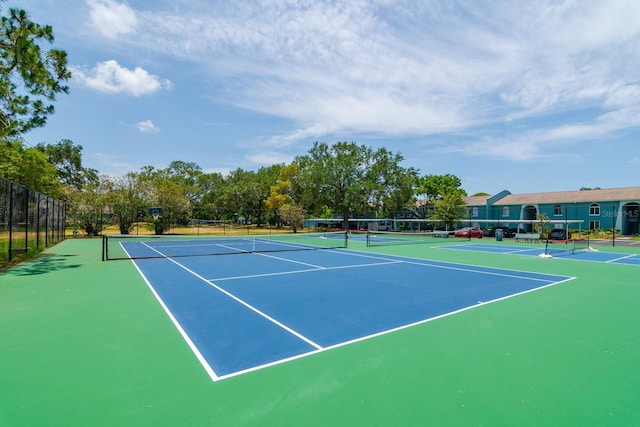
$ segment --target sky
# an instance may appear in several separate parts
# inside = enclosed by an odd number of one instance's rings
[[[559,0],[515,2],[511,0],[343,0],[9,0],[0,4],[3,11],[13,6],[25,9],[33,21],[53,26],[55,41],[50,47],[66,50],[71,77],[68,95],[60,94],[46,126],[25,134],[26,144],[54,144],[66,138],[83,147],[83,165],[116,177],[149,165],[161,169],[176,160],[196,163],[206,172],[226,173],[235,169],[254,170],[306,154],[314,143],[356,142],[376,149],[382,147],[404,156],[403,166],[417,168],[421,175],[452,173],[460,178],[467,193],[508,191],[518,193],[576,190],[585,187],[614,188],[640,186],[640,2],[636,0]]]

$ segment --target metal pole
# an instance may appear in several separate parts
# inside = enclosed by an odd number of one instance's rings
[[[9,187],[9,211],[8,232],[9,230],[8,260],[10,261],[12,260],[13,246],[13,227],[14,205],[14,184],[10,180]]]
[[[616,211],[615,206],[613,206],[612,225],[612,234],[613,232],[612,240],[612,246],[616,247],[615,246],[616,230],[615,226],[616,224]]]
[[[48,247],[49,245],[49,230],[50,226],[49,221],[49,210],[50,198],[48,195],[46,198],[45,219],[45,246]]]
[[[29,189],[28,187],[24,187],[26,192],[25,197],[24,209],[25,219],[25,239],[24,248],[25,254],[28,250],[29,232]]]
[[[40,197],[41,195],[38,191],[37,195],[36,212],[36,248],[39,249],[40,247]]]

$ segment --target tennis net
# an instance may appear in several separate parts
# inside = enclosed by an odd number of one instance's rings
[[[367,246],[401,245],[402,244],[436,243],[440,244],[447,243],[452,243],[471,240],[469,236],[461,237],[456,237],[448,231],[418,232],[404,232],[382,231],[369,231],[367,234]]]
[[[588,237],[585,239],[574,239],[558,241],[554,241],[547,239],[545,247],[545,255],[553,257],[553,256],[572,255],[579,251],[592,251],[589,238]]]
[[[104,235],[102,242],[102,260],[161,258],[236,254],[249,253],[293,251],[323,249],[347,248],[347,234],[343,232],[318,233],[277,234],[246,236],[203,236],[181,235]]]

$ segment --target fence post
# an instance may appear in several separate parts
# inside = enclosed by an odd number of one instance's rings
[[[36,248],[39,249],[40,247],[40,197],[41,195],[38,191],[37,195],[36,210]]]
[[[25,193],[26,191],[24,198],[25,200],[23,208],[25,223],[25,232],[24,239],[25,237],[24,249],[25,253],[26,253],[28,245],[28,232],[29,220],[28,216],[29,194],[29,189],[25,187]]]
[[[14,199],[13,194],[14,186],[13,182],[10,182],[9,189],[9,212],[8,225],[9,237],[8,252],[9,250],[8,256],[8,260],[11,261],[13,257],[12,258],[13,250],[13,217],[14,213],[13,200]]]

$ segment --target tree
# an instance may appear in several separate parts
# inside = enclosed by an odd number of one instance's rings
[[[256,182],[255,172],[251,171],[246,171],[239,167],[238,169],[231,171],[225,180],[225,185],[220,200],[228,214],[236,219],[239,217],[249,217],[252,211],[254,201],[258,196],[258,192]]]
[[[409,206],[415,205],[415,183],[417,179],[417,171],[413,168],[407,168],[395,173],[392,171],[387,175],[393,179],[385,184],[387,191],[382,198],[382,208],[383,216],[392,219],[397,212],[405,210]],[[399,167],[396,163],[395,167]]]
[[[276,164],[268,167],[262,167],[257,172],[244,170],[239,168],[231,172],[225,180],[225,186],[220,200],[230,213],[241,215],[248,219],[253,215],[258,226],[262,226],[266,200],[267,200],[270,194],[270,188],[277,180],[280,170],[284,166],[280,164]]]
[[[67,201],[67,217],[71,223],[83,230],[89,236],[96,236],[101,233],[105,225],[109,222],[110,214],[107,195],[109,191],[110,182],[108,176],[100,176],[97,182],[88,184],[81,188],[67,187],[68,192]]]
[[[151,166],[144,166],[139,174],[140,182],[140,189],[141,197],[152,207],[162,207],[162,213],[160,217],[152,222],[152,228],[156,234],[162,234],[170,229],[171,223],[179,221],[183,221],[190,216],[191,210],[191,206],[189,202],[188,191],[171,177],[171,168],[160,170],[156,169]]]
[[[42,26],[29,20],[27,13],[23,10],[10,8],[7,16],[0,17],[0,139],[17,136],[35,128],[44,126],[48,115],[54,114],[53,102],[58,93],[68,93],[68,87],[63,83],[70,78],[71,74],[67,69],[67,55],[65,51],[57,49],[43,50],[40,45],[43,42],[53,43],[54,39],[52,27],[47,25]]]
[[[261,167],[256,174],[256,186],[257,196],[254,202],[255,202],[254,208],[256,213],[256,218],[257,226],[260,227],[263,221],[269,220],[263,217],[265,211],[268,206],[266,202],[270,196],[270,192],[272,187],[278,180],[281,171],[285,166],[282,164],[276,164],[266,167]]]
[[[327,208],[334,210],[342,215],[344,228],[348,228],[348,220],[355,215],[381,211],[385,199],[393,192],[394,185],[404,180],[404,176],[410,172],[400,166],[402,156],[382,148],[375,151],[368,147],[351,142],[339,142],[332,145],[316,142],[307,155],[296,157],[295,162],[299,167],[301,180],[304,184],[301,203],[307,211],[318,212]]]
[[[121,234],[129,234],[139,217],[141,211],[146,212],[149,206],[142,197],[142,184],[138,173],[131,172],[121,177],[109,180],[109,190],[105,198],[110,207],[112,216],[111,221],[117,224]]]
[[[539,222],[534,223],[533,225],[533,229],[535,233],[538,233],[542,235],[546,235],[547,232],[550,224],[550,221],[548,217],[545,213],[537,213],[536,218]]]
[[[19,141],[6,141],[0,141],[0,176],[45,194],[55,197],[60,196],[60,184],[55,166],[51,164],[46,156],[38,150],[32,147],[26,147]]]
[[[64,139],[55,144],[51,145],[47,145],[43,143],[37,144],[35,148],[45,154],[49,160],[57,169],[59,178],[62,184],[71,187],[80,188],[86,184],[98,182],[98,171],[94,169],[84,168],[82,165],[82,159],[81,152],[83,148],[81,145],[74,145],[73,141],[68,139]]]
[[[198,204],[194,208],[194,212],[195,218],[204,219],[210,219],[221,220],[224,213],[224,209],[220,201],[225,183],[223,176],[219,173],[205,173],[198,176],[198,185],[202,191],[203,195]]]
[[[305,214],[304,210],[301,206],[297,205],[290,204],[286,204],[281,206],[279,210],[281,216],[284,221],[289,223],[292,231],[296,233],[299,228],[301,228],[304,222]]]
[[[447,230],[454,228],[455,224],[466,216],[467,208],[463,197],[464,193],[461,191],[456,191],[446,194],[445,194],[434,202],[435,210],[431,218],[442,221],[445,225]]]
[[[417,186],[416,188],[417,194],[423,196],[424,202],[418,207],[414,211],[417,216],[425,219],[433,214],[435,206],[434,201],[444,198],[444,195],[458,191],[462,191],[462,196],[466,196],[466,192],[460,188],[462,183],[460,179],[456,176],[451,174],[439,175],[430,174],[421,177],[417,179]]]
[[[304,210],[301,205],[297,204],[296,199],[299,199],[299,194],[294,186],[299,170],[298,166],[294,163],[282,167],[279,172],[278,178],[275,184],[270,186],[270,191],[269,196],[264,203],[266,207],[276,212],[276,220],[279,226],[279,218],[291,222],[291,219],[297,218],[296,212],[302,212],[304,215]],[[297,222],[293,230],[297,232]],[[283,214],[284,209],[291,213]]]
[[[193,205],[199,202],[203,195],[202,189],[199,185],[199,178],[203,173],[200,166],[192,162],[172,161],[167,168],[162,171],[166,178],[178,185],[183,191],[185,196],[190,204]]]
[[[461,189],[461,180],[456,176],[451,174],[437,175],[430,174],[420,178],[418,190],[420,193],[425,195],[428,201],[442,198],[445,194],[449,194],[453,192]],[[467,196],[463,189],[463,196]]]

